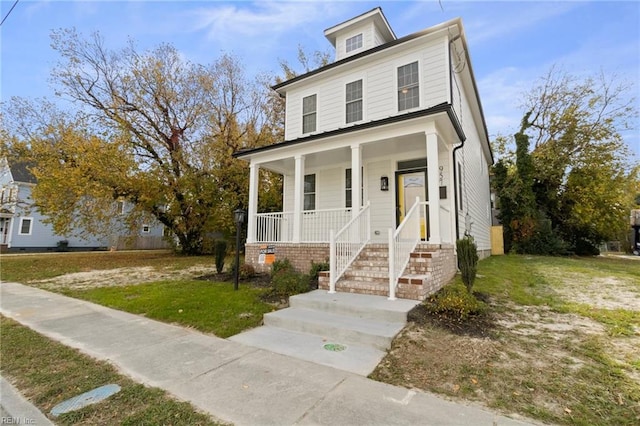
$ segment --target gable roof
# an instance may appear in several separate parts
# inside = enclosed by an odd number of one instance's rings
[[[18,161],[9,164],[10,171],[14,182],[36,184],[37,180],[35,176],[30,172],[29,168],[34,166],[32,163],[25,161]]]

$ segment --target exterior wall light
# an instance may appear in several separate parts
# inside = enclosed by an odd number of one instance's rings
[[[388,191],[389,189],[389,180],[387,176],[382,176],[380,179],[380,190],[383,191]]]

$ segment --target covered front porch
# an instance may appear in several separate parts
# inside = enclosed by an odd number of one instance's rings
[[[366,244],[384,244],[389,246],[390,280],[397,280],[406,266],[411,252],[418,243],[433,245],[452,244],[455,240],[455,210],[452,156],[454,136],[452,131],[442,131],[435,121],[398,124],[342,136],[330,137],[298,144],[282,145],[250,157],[250,187],[248,213],[247,261],[262,271],[267,271],[274,260],[288,258],[300,272],[308,272],[312,262],[330,261],[332,272],[331,283],[335,284]],[[259,191],[259,172],[261,168],[283,174],[283,211],[267,213],[257,211]]]

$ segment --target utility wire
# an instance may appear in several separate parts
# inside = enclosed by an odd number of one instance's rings
[[[20,0],[16,0],[10,9],[0,23],[0,25],[1,27],[14,9],[17,4]]]

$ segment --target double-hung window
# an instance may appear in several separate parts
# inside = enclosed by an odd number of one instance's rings
[[[304,210],[315,210],[316,206],[316,175],[314,174],[304,175]]]
[[[302,115],[303,127],[303,133],[308,133],[316,131],[317,104],[317,95],[314,94],[303,98],[303,111]]]
[[[363,118],[363,90],[362,79],[346,84],[346,123],[350,123],[362,120]]]
[[[31,235],[32,231],[32,224],[33,222],[31,218],[21,218],[20,223],[19,231],[19,235]]]
[[[346,52],[348,53],[354,50],[356,50],[362,47],[363,45],[363,34],[361,33],[347,39],[346,40]]]
[[[419,84],[418,61],[410,64],[398,67],[398,110],[401,111],[418,107],[419,105]]]

